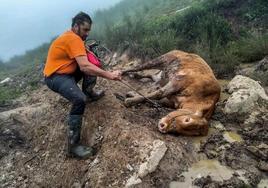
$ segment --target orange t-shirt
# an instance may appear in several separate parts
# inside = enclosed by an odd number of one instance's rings
[[[86,51],[84,43],[82,39],[76,34],[72,31],[66,31],[54,41],[52,43],[49,49],[47,59],[44,70],[43,74],[47,77],[51,76],[53,73],[64,74],[69,74],[74,73],[77,67],[78,66],[76,60],[75,62],[75,57],[85,55],[86,57]]]

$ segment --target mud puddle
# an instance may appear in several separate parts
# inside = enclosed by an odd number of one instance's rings
[[[213,181],[222,181],[227,180],[231,178],[235,172],[239,174],[240,176],[241,177],[243,173],[242,171],[235,171],[227,167],[220,164],[219,161],[215,160],[202,160],[198,162],[194,164],[193,164],[191,168],[189,168],[188,172],[184,172],[181,177],[184,177],[184,182],[176,182],[174,181],[170,183],[169,187],[172,188],[184,187],[191,188],[196,188],[199,186],[192,185],[192,183],[196,178],[200,178],[209,176],[211,177]],[[244,181],[246,181],[244,178],[240,178]]]
[[[201,144],[205,142],[206,142],[206,141],[210,136],[216,132],[216,129],[214,128],[209,128],[208,134],[205,136],[199,136],[191,138],[193,140],[193,144],[195,147],[195,148],[199,149]]]
[[[229,131],[225,131],[223,135],[225,140],[230,143],[237,142],[243,142],[243,140],[240,135],[235,132]]]
[[[265,179],[261,180],[257,187],[260,188],[268,188],[268,179]]]

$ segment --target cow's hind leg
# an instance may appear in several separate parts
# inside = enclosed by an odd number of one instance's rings
[[[146,97],[144,97],[140,95],[132,98],[128,98],[125,100],[125,104],[126,106],[130,106],[135,104],[140,103],[146,100],[146,98],[148,98],[154,100],[158,100],[168,96],[176,92],[177,92],[178,89],[174,88],[172,82],[168,82],[165,86],[156,91],[153,92],[149,94],[143,95]]]
[[[164,54],[166,55],[163,55],[150,61],[147,63],[145,63],[135,67],[127,69],[123,71],[122,72],[123,75],[130,72],[137,72],[142,70],[151,69],[153,68],[160,69],[160,70],[163,69],[164,63],[175,61],[177,60],[177,57],[175,56]]]

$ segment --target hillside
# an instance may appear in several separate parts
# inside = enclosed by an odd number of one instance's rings
[[[219,0],[215,1],[207,0],[183,0],[179,1],[173,0],[150,0],[146,1],[138,0],[132,1],[124,0],[108,10],[97,11],[93,17],[93,30],[90,37],[100,40],[103,44],[112,50],[120,53],[127,52],[130,57],[145,59],[147,60],[156,57],[173,49],[178,49],[196,53],[205,59],[210,65],[218,78],[226,78],[234,76],[241,63],[253,63],[262,59],[268,54],[268,36],[267,32],[268,28],[268,4],[266,0],[248,0],[244,1],[240,0]],[[41,78],[36,76],[41,75],[40,69],[45,60],[49,44],[44,44],[37,48],[28,51],[23,55],[13,57],[4,65],[0,64],[0,81],[8,77],[14,77],[16,81],[20,79],[36,88]],[[8,100],[20,95],[25,89],[26,86],[19,88],[14,93],[14,83],[11,87],[0,85],[0,90],[3,91],[0,100]],[[262,79],[263,75],[261,77],[255,76],[253,78]]]
[[[82,130],[82,143],[93,147],[98,151],[96,155],[84,161],[66,157],[66,121],[70,107],[70,103],[43,84],[42,68],[49,48],[49,43],[28,51],[23,55],[17,56],[4,63],[0,63],[0,187],[46,187],[99,188],[108,187],[161,188],[165,187],[176,188],[219,188],[254,187],[263,188],[268,187],[268,45],[268,0],[124,0],[110,9],[96,12],[91,37],[99,40],[113,52],[106,59],[106,65],[111,58],[109,69],[125,69],[145,62],[161,55],[170,50],[177,49],[195,53],[201,56],[212,68],[221,86],[221,96],[210,122],[208,135],[192,137],[175,134],[162,134],[157,127],[159,119],[174,109],[163,107],[157,108],[147,102],[127,108],[121,101],[132,89],[119,82],[98,79],[97,88],[105,90],[106,94],[100,101],[87,103]],[[131,75],[124,77],[124,81],[143,94],[156,85],[147,79],[138,79]],[[158,70],[148,70],[154,73]],[[143,70],[142,74],[149,73]]]
[[[157,129],[157,123],[160,117],[168,113],[171,109],[157,109],[146,103],[128,108],[124,106],[116,96],[126,94],[130,89],[121,83],[99,79],[98,88],[106,89],[106,96],[97,102],[87,104],[84,120],[82,136],[82,142],[97,148],[97,155],[87,160],[79,160],[67,158],[65,154],[66,146],[66,118],[70,105],[67,101],[44,86],[18,100],[18,105],[0,113],[0,183],[2,187],[100,187],[174,187],[257,187],[264,188],[267,184],[267,164],[268,150],[267,125],[268,121],[267,112],[268,106],[267,99],[262,99],[259,95],[263,95],[264,91],[257,82],[243,78],[248,90],[239,93],[230,95],[231,87],[238,87],[242,80],[237,83],[233,82],[233,86],[227,80],[220,80],[223,92],[212,119],[208,136],[202,137],[190,137],[173,134],[162,134]],[[125,81],[142,92],[147,91],[153,83],[125,77]],[[120,63],[114,68],[125,68],[138,62],[130,61],[122,56],[116,61]],[[238,98],[250,96],[246,101],[256,100],[259,102],[252,108],[248,108],[254,103],[239,100],[234,101],[232,96]],[[234,112],[227,114],[226,108]],[[243,110],[236,110],[238,104]]]
[[[118,19],[114,24],[109,22],[104,23],[100,22],[101,27],[96,23],[95,33],[93,35],[103,40],[111,49],[122,51],[129,50],[130,55],[134,57],[149,58],[155,57],[173,49],[179,49],[196,53],[201,55],[212,67],[219,77],[227,77],[235,71],[235,67],[240,63],[247,63],[262,59],[268,52],[267,46],[268,42],[267,30],[268,6],[267,1],[261,0],[256,1],[250,0],[245,1],[237,0],[230,0],[226,1],[220,0],[214,1],[207,0],[203,1],[177,1],[177,5],[174,1],[158,1],[158,3],[152,3],[150,9],[146,9],[147,5],[137,1],[139,6],[131,6],[138,8],[126,13],[121,11],[123,15],[122,20]],[[120,4],[107,12],[108,17],[104,18],[105,12],[101,13],[103,19],[109,19],[113,20],[112,12],[118,13],[120,8],[124,9],[123,5],[132,3],[124,0],[121,6]]]

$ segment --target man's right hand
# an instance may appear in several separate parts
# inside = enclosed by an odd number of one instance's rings
[[[110,74],[109,75],[109,79],[112,80],[122,80],[122,71],[117,70],[115,71],[109,72]]]

